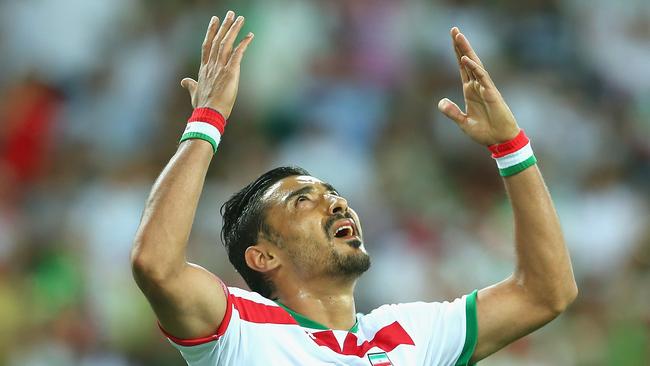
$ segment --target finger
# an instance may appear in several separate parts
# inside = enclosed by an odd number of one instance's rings
[[[465,68],[467,73],[468,73],[470,81],[475,81],[477,80],[477,76],[476,75],[472,70],[472,69],[465,65],[464,66]]]
[[[454,49],[456,55],[456,59],[458,64],[461,78],[462,82],[464,83],[469,81],[469,78],[468,73],[465,67],[461,62],[461,60],[462,54],[461,54],[459,49],[458,48],[455,44],[455,36],[459,33],[459,29],[457,27],[453,27],[451,30],[452,45]]]
[[[460,125],[465,123],[467,119],[467,115],[461,111],[459,107],[453,102],[447,98],[443,98],[438,104],[438,109],[447,117],[455,122]]]
[[[455,37],[456,45],[459,49],[463,55],[467,56],[483,68],[483,65],[480,59],[475,52],[471,46],[467,38],[463,34],[459,32]]]
[[[232,26],[228,31],[221,43],[219,48],[218,59],[218,63],[221,65],[225,65],[230,57],[232,53],[233,47],[234,42],[246,19],[242,16],[238,16]]]
[[[458,58],[459,68],[461,71],[461,78],[463,82],[471,81],[476,79],[474,75],[472,73],[470,69],[461,62],[462,54],[458,49],[457,47],[455,48]],[[463,73],[465,77],[463,80]]]
[[[210,52],[212,41],[217,31],[219,23],[219,19],[213,15],[208,26],[204,40],[202,45],[201,60],[202,64],[207,63]]]
[[[216,61],[219,50],[219,46],[222,40],[228,31],[231,27],[234,21],[235,13],[232,11],[228,11],[220,27],[219,28],[217,33],[213,39],[211,44],[211,48],[209,56],[209,60]]]
[[[193,95],[196,88],[198,84],[197,81],[194,80],[190,78],[185,78],[181,80],[181,86],[186,89],[190,92],[190,95]]]
[[[490,88],[495,87],[489,75],[486,70],[474,61],[466,56],[461,57],[461,62],[468,67],[476,79],[482,86],[486,88]]]
[[[246,37],[242,40],[234,50],[230,59],[228,62],[228,66],[234,65],[239,66],[243,57],[243,55],[246,50],[248,46],[252,41],[254,37],[253,33],[249,32]]]

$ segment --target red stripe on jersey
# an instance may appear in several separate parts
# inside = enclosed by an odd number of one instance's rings
[[[282,308],[278,306],[262,304],[254,301],[232,295],[231,296],[234,307],[238,310],[240,318],[243,320],[255,323],[289,324],[298,324],[294,318]]]
[[[342,351],[332,331],[324,331],[312,333],[314,337],[314,341],[321,346],[325,346],[340,354],[347,355],[353,355],[359,357],[364,357],[371,348],[377,347],[385,352],[389,352],[400,345],[415,345],[413,340],[399,323],[396,321],[380,329],[370,341],[365,341],[360,345],[356,344],[358,339],[356,335],[349,332],[344,341]]]
[[[233,295],[231,295],[227,287],[224,282],[219,279],[221,285],[227,298],[226,309],[226,313],[225,311],[224,317],[219,327],[217,328],[216,335],[218,337],[222,336],[225,332],[228,326],[232,316],[232,309],[233,305],[232,301]]]
[[[297,325],[298,324],[282,307],[263,304],[230,294],[226,286],[221,281],[221,284],[227,296],[227,301],[226,312],[220,325],[217,329],[214,334],[204,337],[192,339],[183,339],[177,338],[167,332],[161,327],[162,332],[173,342],[182,346],[195,346],[217,340],[224,334],[231,320],[233,307],[237,309],[241,320],[243,320],[254,323],[291,324]]]
[[[311,333],[310,337],[314,342],[320,346],[324,346],[329,348],[337,353],[342,354],[342,351],[337,340],[335,336],[331,330],[325,330],[327,331],[322,331]]]

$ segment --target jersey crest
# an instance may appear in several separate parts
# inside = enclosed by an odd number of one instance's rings
[[[386,352],[382,352],[380,353],[372,353],[368,354],[368,358],[372,366],[394,366],[388,357],[388,356]]]

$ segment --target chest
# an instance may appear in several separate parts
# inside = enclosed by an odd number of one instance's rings
[[[340,365],[363,366],[396,366],[421,364],[422,360],[417,346],[409,335],[398,323],[394,325],[380,329],[369,336],[361,329],[354,333],[343,331],[330,330],[324,331],[313,331],[298,327],[275,327],[264,332],[256,332],[248,331],[242,332],[237,353],[241,364],[252,365]]]

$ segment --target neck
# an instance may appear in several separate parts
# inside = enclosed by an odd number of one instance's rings
[[[356,281],[333,282],[331,278],[327,281],[315,281],[313,280],[308,283],[295,284],[277,289],[278,301],[290,309],[298,313],[331,329],[342,330],[348,330],[352,328],[356,322],[354,297],[353,293]]]

